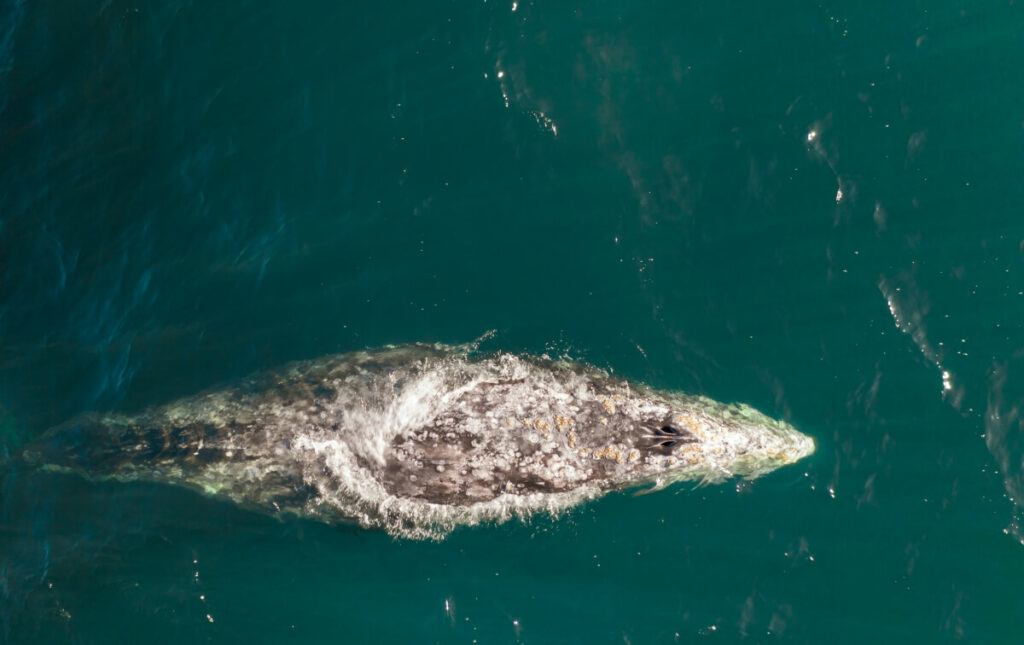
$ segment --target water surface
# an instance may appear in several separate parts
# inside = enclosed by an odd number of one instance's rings
[[[1024,496],[1023,224],[1024,12],[1012,2],[633,2],[260,3],[3,1],[0,6],[0,430],[5,461],[0,492],[0,639],[9,642],[453,642],[563,643],[936,641],[1015,642],[1024,628],[1024,556],[1017,504]],[[816,437],[815,457],[751,483],[608,497],[558,518],[461,530],[442,543],[402,541],[359,528],[273,520],[183,491],[157,485],[97,483],[31,471],[17,462],[18,447],[50,426],[85,410],[138,410],[292,360],[390,343],[469,341],[493,328],[495,349],[572,355],[638,381],[756,406]]]

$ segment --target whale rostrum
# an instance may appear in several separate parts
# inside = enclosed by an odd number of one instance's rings
[[[89,478],[158,482],[186,486],[267,514],[309,517],[329,522],[353,521],[406,538],[441,538],[457,526],[558,512],[609,491],[645,486],[659,488],[678,481],[713,483],[733,477],[754,478],[813,453],[813,439],[743,404],[723,404],[704,397],[664,391],[629,382],[594,367],[567,360],[504,353],[478,354],[471,347],[417,344],[350,353],[296,363],[243,380],[234,387],[211,391],[134,414],[87,414],[50,429],[25,449],[26,458],[48,469],[74,472]]]

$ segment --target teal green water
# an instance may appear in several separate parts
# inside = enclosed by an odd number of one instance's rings
[[[1024,626],[1024,551],[1015,500],[1024,499],[1024,183],[1024,12],[1012,2],[472,2],[407,3],[75,2],[0,0],[0,455],[0,641],[14,643],[210,642],[581,643],[766,642],[1019,642]],[[400,541],[378,532],[260,516],[179,489],[143,484],[100,484],[29,470],[17,460],[19,444],[84,410],[136,410],[295,359],[390,343],[471,340],[491,328],[493,349],[570,354],[642,382],[747,403],[791,422],[819,443],[814,457],[754,482],[606,497],[557,518],[462,529],[441,543]]]

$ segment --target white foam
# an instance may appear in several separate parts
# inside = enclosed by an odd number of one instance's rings
[[[344,409],[344,436],[327,436],[322,432],[300,433],[292,444],[296,451],[309,453],[304,479],[317,488],[318,498],[307,511],[317,515],[350,517],[366,527],[383,528],[393,535],[408,538],[440,539],[459,525],[474,525],[484,522],[503,522],[513,517],[526,518],[538,513],[557,514],[600,493],[596,486],[581,486],[573,491],[558,493],[503,493],[490,500],[461,505],[440,504],[418,499],[398,497],[386,490],[366,463],[384,464],[386,451],[396,437],[428,424],[462,395],[487,381],[516,380],[536,371],[518,357],[503,354],[493,361],[468,362],[462,357],[452,357],[431,363],[401,385],[397,380],[411,375],[398,373],[388,378],[386,386],[355,408]],[[563,385],[548,377],[544,393],[563,399],[572,398]]]

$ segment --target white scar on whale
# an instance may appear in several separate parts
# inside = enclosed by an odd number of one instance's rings
[[[330,522],[353,522],[406,538],[441,539],[457,527],[560,512],[611,491],[642,487],[657,489],[679,481],[715,483],[734,477],[755,478],[812,454],[813,439],[743,404],[723,404],[704,397],[659,390],[617,378],[599,369],[574,361],[500,353],[478,355],[474,347],[417,344],[350,353],[287,365],[280,370],[257,374],[232,387],[203,393],[133,415],[87,414],[50,429],[25,449],[25,458],[49,470],[72,472],[89,478],[157,482],[185,486],[244,507],[278,516],[294,515]]]

